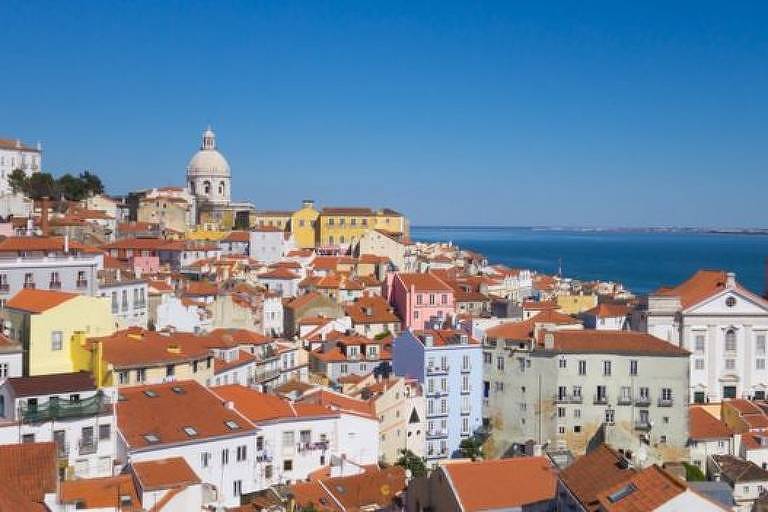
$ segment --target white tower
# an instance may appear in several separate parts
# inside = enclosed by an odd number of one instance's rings
[[[229,164],[222,154],[216,149],[215,135],[210,126],[203,133],[200,149],[190,160],[187,169],[187,185],[189,192],[201,202],[207,202],[217,205],[229,205],[231,192],[230,187],[231,180]]]

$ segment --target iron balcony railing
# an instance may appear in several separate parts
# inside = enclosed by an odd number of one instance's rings
[[[595,394],[594,397],[593,403],[596,404],[607,404],[608,402],[608,398],[607,394]]]
[[[80,455],[86,455],[96,453],[98,447],[98,443],[93,439],[80,439],[78,443],[79,451],[78,449]]]
[[[651,427],[650,420],[646,419],[642,419],[640,420],[636,420],[634,426],[636,431],[637,430],[643,431],[647,431],[651,430]]]
[[[39,423],[54,420],[92,416],[107,412],[110,403],[108,397],[105,396],[102,391],[98,391],[94,396],[77,401],[59,400],[50,400],[41,404],[33,405],[22,404],[20,408],[20,415],[22,423]]]
[[[554,403],[583,403],[583,396],[579,394],[580,395],[573,394],[564,394],[558,394],[554,395]]]
[[[635,405],[638,406],[648,406],[652,403],[651,402],[650,396],[640,396],[635,398]]]
[[[620,405],[631,405],[632,403],[632,398],[633,397],[624,395],[624,396],[620,395],[617,399],[617,404]]]
[[[659,397],[657,403],[658,407],[672,407],[673,405],[673,401],[672,397],[665,398],[663,397]]]
[[[432,375],[447,374],[449,371],[449,367],[450,366],[447,365],[443,366],[427,366],[427,370],[426,371],[428,375]]]

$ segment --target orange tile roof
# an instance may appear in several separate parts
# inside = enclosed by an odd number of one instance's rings
[[[102,343],[102,359],[115,367],[115,369],[149,366],[198,360],[208,357],[212,345],[216,345],[216,341],[208,339],[204,336],[187,333],[175,333],[167,335],[157,332],[132,328],[128,328],[104,337],[89,338],[89,342],[93,345],[97,343]]]
[[[246,329],[230,328],[218,328],[211,331],[209,335],[225,339],[229,338],[233,340],[235,343],[243,345],[263,345],[272,341],[272,339],[257,332]]]
[[[442,470],[448,475],[456,496],[463,510],[470,511],[513,509],[551,500],[555,497],[557,478],[555,470],[545,457],[526,457],[518,458],[453,463],[442,466]]]
[[[238,367],[257,361],[257,357],[250,353],[240,349],[237,359],[226,361],[218,358],[214,360],[214,371],[216,375]]]
[[[6,307],[12,309],[38,314],[58,306],[80,295],[77,294],[50,290],[46,290],[23,288],[7,301]]]
[[[237,410],[257,425],[264,422],[299,418],[320,417],[334,417],[339,415],[328,407],[312,404],[293,403],[286,399],[270,394],[260,392],[250,388],[238,385],[226,385],[217,387],[212,391],[224,400],[233,402]]]
[[[83,508],[91,509],[100,508],[119,510],[122,503],[122,497],[126,496],[130,497],[130,505],[126,508],[133,509],[140,509],[141,505],[131,475],[122,474],[117,476],[71,480],[65,480],[61,482],[59,492],[60,500],[64,503],[81,503]]]
[[[619,304],[599,303],[597,306],[586,311],[584,313],[588,315],[592,315],[598,318],[625,317],[630,313],[630,308],[623,304]]]
[[[389,509],[391,503],[406,489],[405,471],[402,467],[394,466],[382,469],[375,467],[366,467],[365,472],[357,475],[342,477],[329,478],[291,486],[290,491],[299,505],[307,505],[311,502],[322,511],[334,511],[339,510],[351,512],[355,511],[368,510],[373,506]]]
[[[0,243],[0,252],[34,252],[38,251],[51,252],[63,252],[64,248],[64,237],[60,236],[53,236],[49,237],[45,236],[37,237],[14,236],[3,239]],[[73,252],[79,252],[97,254],[102,253],[98,249],[87,246],[77,241],[69,240],[69,250]]]
[[[578,501],[589,511],[596,511],[599,507],[598,495],[606,489],[627,481],[635,475],[635,470],[627,466],[624,457],[605,445],[601,445],[593,451],[577,459],[560,473],[560,479]]]
[[[729,438],[733,435],[733,431],[723,422],[713,416],[700,407],[691,407],[689,410],[689,437],[694,440],[720,439]]]
[[[725,288],[727,276],[725,271],[719,270],[699,270],[691,277],[676,287],[668,288],[661,288],[655,292],[656,295],[667,296],[674,296],[679,297],[683,308],[687,308],[698,303],[707,298],[719,292]]]
[[[58,479],[57,470],[56,445],[52,442],[44,443],[25,443],[0,446],[0,482],[11,488],[19,499],[25,501],[29,506],[28,510],[39,510],[31,503],[43,503],[45,494],[56,492]]]
[[[643,512],[656,510],[664,504],[687,490],[686,485],[678,479],[654,464],[634,475],[629,481],[620,483],[606,489],[596,496],[603,510],[607,512]],[[630,492],[619,499],[609,498],[614,494],[625,490]]]
[[[452,288],[438,277],[430,273],[403,273],[401,272],[396,274],[396,279],[399,279],[406,289],[410,290],[413,285],[416,291],[432,291],[453,292],[453,288]]]
[[[186,486],[201,483],[200,478],[182,457],[173,457],[164,459],[132,463],[131,468],[144,492],[153,490],[164,489],[179,486]]]
[[[318,299],[323,296],[317,292],[308,292],[307,294],[301,295],[289,302],[286,306],[287,307],[295,309],[300,308],[311,303],[313,300]]]
[[[376,418],[374,407],[372,403],[360,400],[327,390],[321,389],[317,391],[303,396],[301,400],[302,403],[313,403],[319,405],[329,406],[332,410],[336,410],[361,416],[372,418]]]
[[[190,296],[214,296],[218,294],[218,286],[214,283],[207,281],[187,281],[183,294]]]
[[[296,274],[287,268],[280,267],[269,271],[258,274],[257,278],[266,279],[275,279],[286,280],[299,279],[300,276]]]
[[[501,324],[490,328],[486,330],[486,336],[507,339],[525,340],[533,336],[535,327],[543,324],[566,325],[576,325],[582,323],[572,317],[557,312],[553,310],[545,310],[531,318],[521,322],[510,322]]]
[[[353,324],[368,324],[391,323],[399,322],[400,320],[394,313],[389,304],[384,298],[377,296],[371,297],[361,297],[345,307],[345,312],[347,316],[351,317]]]
[[[762,414],[762,410],[756,405],[749,400],[741,399],[733,399],[727,401],[726,405],[735,409],[742,414]]]
[[[558,352],[575,353],[629,353],[645,355],[654,355],[688,357],[690,353],[686,350],[646,333],[631,331],[563,330],[551,332],[554,337],[554,350]],[[549,334],[542,334],[540,338]]]
[[[249,242],[250,238],[249,232],[245,231],[231,231],[224,239],[224,241],[231,242]]]
[[[236,411],[228,409],[225,405],[213,392],[194,381],[180,381],[162,384],[121,388],[120,393],[122,397],[116,404],[119,428],[130,449],[140,449],[152,446],[181,443],[194,439],[200,439],[253,432],[254,425]],[[191,436],[184,432],[184,427],[192,427],[196,433]],[[148,439],[146,435],[154,435],[158,440]]]
[[[419,340],[423,342],[423,335],[433,335],[433,346],[440,346],[455,345],[459,343],[458,338],[461,335],[468,335],[464,332],[456,329],[442,329],[438,330],[422,330],[413,332],[417,335]],[[477,339],[469,336],[468,341],[470,345],[476,345],[480,343]]]

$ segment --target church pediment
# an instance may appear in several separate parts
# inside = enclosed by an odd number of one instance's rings
[[[768,315],[768,301],[752,293],[742,289],[736,288],[732,289],[725,289],[690,307],[685,310],[685,314],[710,315],[714,316],[741,315]]]

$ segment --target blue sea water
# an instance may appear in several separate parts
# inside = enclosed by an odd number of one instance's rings
[[[765,262],[768,255],[768,236],[741,234],[713,234],[698,232],[595,231],[563,230],[543,230],[531,228],[493,227],[412,227],[410,236],[417,241],[451,241],[463,248],[479,252],[485,255],[491,263],[502,263],[512,267],[528,268],[547,273],[556,273],[560,259],[564,276],[585,280],[599,279],[619,281],[635,293],[646,293],[664,285],[678,284],[697,270],[703,268],[723,269],[735,272],[740,283],[755,292],[763,294],[765,286]]]

